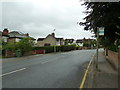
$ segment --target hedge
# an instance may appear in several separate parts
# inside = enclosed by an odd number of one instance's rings
[[[67,51],[75,50],[76,48],[76,46],[74,45],[63,45],[61,46],[48,46],[38,47],[34,47],[33,50],[45,50],[47,54],[48,53],[54,52],[54,47],[56,50],[56,52],[64,51],[62,52]]]
[[[112,45],[107,48],[110,50],[116,52],[118,52],[118,46]]]

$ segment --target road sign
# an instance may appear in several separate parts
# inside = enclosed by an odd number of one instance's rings
[[[102,36],[104,35],[104,27],[100,27],[99,30],[99,35]]]

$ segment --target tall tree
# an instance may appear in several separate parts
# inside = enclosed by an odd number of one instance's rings
[[[117,33],[115,32],[120,33],[120,18],[119,20],[120,14],[120,2],[84,2],[86,3],[82,4],[86,6],[86,9],[85,14],[88,15],[84,18],[85,22],[81,22],[78,24],[85,26],[84,29],[85,30],[89,30],[95,33],[95,35],[97,31],[97,27],[105,27],[105,35],[101,38],[105,40],[106,39],[110,41],[112,43],[110,44],[115,43],[113,42],[117,39],[120,39],[120,36],[116,34]]]

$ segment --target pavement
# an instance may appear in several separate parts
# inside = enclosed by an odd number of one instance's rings
[[[102,49],[101,51],[100,49],[98,56],[99,57],[98,60],[98,69],[96,69],[95,64],[96,66],[95,62],[96,64],[95,59],[96,61],[95,57],[96,58],[95,56],[94,59],[89,70],[86,82],[85,84],[88,84],[85,86],[88,86],[83,88],[114,88],[118,89],[116,88],[120,87],[118,84],[118,70],[114,69],[114,68],[108,61],[105,56]]]
[[[3,88],[79,88],[80,85],[82,81],[83,75],[84,77],[85,70],[91,58],[95,52],[95,50],[74,50],[76,51],[64,52],[53,54],[49,54],[34,56],[17,58],[5,59],[2,60],[4,61],[2,64],[2,76],[1,74],[2,80],[2,84]]]

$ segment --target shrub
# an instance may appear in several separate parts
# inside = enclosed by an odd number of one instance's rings
[[[45,50],[47,54],[48,53],[54,52],[54,47],[56,50],[56,52],[63,51],[69,51],[77,49],[76,48],[76,46],[74,45],[64,45],[60,46],[46,46],[38,47],[34,47],[33,50]]]
[[[69,51],[77,49],[76,48],[76,46],[74,45],[62,45],[61,47],[61,51]]]
[[[2,56],[5,56],[5,49],[2,49]]]
[[[47,54],[48,53],[54,52],[54,46],[43,46],[41,47],[33,47],[33,50],[45,50]]]
[[[47,53],[55,52],[54,51],[54,46],[45,46],[44,49],[46,52]]]
[[[107,48],[110,50],[116,52],[118,52],[118,47],[114,45],[112,45]]]

